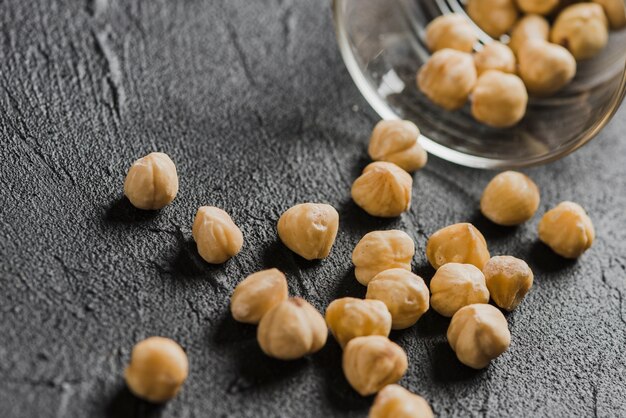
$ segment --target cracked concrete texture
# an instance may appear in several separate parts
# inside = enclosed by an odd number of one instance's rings
[[[511,349],[484,371],[475,372],[459,364],[445,341],[446,320],[430,311],[411,329],[391,334],[408,352],[410,367],[401,384],[428,399],[439,416],[623,416],[626,408],[626,305],[626,163],[626,110],[622,109],[604,132],[579,152],[549,166],[526,170],[542,190],[540,214],[564,199],[575,200],[587,208],[596,226],[598,241],[579,261],[569,262],[555,256],[536,240],[537,217],[516,229],[495,228],[477,214],[479,195],[493,173],[454,166],[434,158],[415,177],[412,211],[394,220],[373,219],[354,206],[349,197],[350,184],[367,162],[365,143],[377,118],[357,92],[344,67],[336,48],[328,3],[300,0],[207,2],[135,1],[9,1],[2,5],[0,63],[0,178],[2,202],[0,209],[0,370],[0,417],[363,416],[372,401],[355,395],[342,376],[340,347],[331,339],[321,353],[292,363],[266,359],[256,344],[254,327],[235,323],[228,314],[228,298],[237,282],[258,269],[277,266],[288,275],[291,294],[303,296],[322,311],[333,298],[366,293],[354,278],[349,255],[361,236],[374,229],[404,228],[417,242],[414,270],[428,280],[433,275],[423,255],[427,236],[446,224],[470,220],[484,232],[493,254],[510,254],[526,259],[535,272],[535,286],[519,309],[507,316],[513,335]],[[159,409],[137,400],[123,387],[122,372],[134,342],[153,334],[174,337],[188,352],[192,372],[179,397]],[[339,210],[341,226],[331,257],[323,262],[305,262],[276,241],[275,224],[283,210],[300,201],[328,202]],[[177,164],[181,191],[172,205],[157,213],[137,212],[122,196],[123,178],[131,162],[151,151],[166,151]],[[196,208],[209,203],[226,209],[245,234],[243,253],[221,266],[209,266],[198,257],[190,232]]]

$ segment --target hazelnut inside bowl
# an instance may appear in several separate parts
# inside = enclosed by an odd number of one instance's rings
[[[441,14],[457,13],[467,19],[474,27],[478,36],[474,51],[495,40],[478,27],[466,13],[463,2],[459,0],[398,0],[391,2],[376,0],[333,0],[334,17],[339,47],[348,70],[361,93],[382,119],[406,119],[416,124],[421,132],[420,142],[428,152],[446,160],[466,166],[491,169],[503,169],[537,165],[556,160],[576,150],[596,136],[616,112],[626,93],[626,29],[611,31],[606,47],[594,58],[578,61],[575,78],[555,94],[544,97],[540,94],[530,94],[525,117],[515,125],[505,128],[489,127],[472,118],[471,99],[461,108],[453,111],[443,109],[431,101],[416,85],[416,75],[432,54],[426,46],[426,25]],[[497,39],[506,45],[510,40],[506,34]]]

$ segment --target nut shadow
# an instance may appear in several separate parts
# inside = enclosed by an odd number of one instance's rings
[[[337,283],[332,291],[332,296],[333,300],[344,297],[365,298],[367,287],[359,283],[354,274],[354,268],[351,268]]]
[[[535,273],[539,271],[548,273],[561,271],[565,269],[570,268],[576,264],[577,260],[575,259],[568,259],[560,256],[553,251],[546,245],[538,240],[533,243],[528,255],[528,259],[532,269]]]
[[[423,337],[445,336],[451,319],[436,313],[431,307],[417,322],[414,327],[418,336]]]
[[[457,359],[456,355],[447,342],[443,341],[435,344],[431,357],[432,359],[431,370],[433,381],[440,383],[448,383],[472,380],[482,375],[485,369],[480,370],[476,370],[464,365]]]
[[[113,202],[110,205],[106,210],[104,217],[105,222],[123,224],[148,222],[158,217],[161,211],[157,210],[143,210],[135,208],[125,196],[121,196]]]
[[[235,344],[243,343],[247,341],[254,340],[256,337],[256,326],[252,324],[247,324],[236,321],[229,312],[226,312],[214,331],[210,336],[211,344],[214,343],[218,345]]]
[[[513,236],[518,230],[520,226],[504,226],[496,224],[488,219],[478,210],[476,210],[469,221],[472,224],[481,232],[486,239],[493,240],[501,240]]]
[[[163,404],[154,404],[143,400],[133,395],[127,387],[123,386],[118,389],[107,405],[104,412],[107,418],[117,418],[154,417],[160,417],[164,409]]]

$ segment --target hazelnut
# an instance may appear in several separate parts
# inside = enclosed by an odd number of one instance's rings
[[[540,200],[540,195],[539,190],[535,183],[527,176],[521,173],[513,171],[506,171],[497,175],[488,183],[483,192],[480,202],[480,208],[483,215],[496,224],[507,226],[518,225],[532,218],[538,208]]]
[[[511,311],[516,308],[531,288],[533,281],[533,274],[526,262],[517,258],[510,256],[494,256],[485,265],[483,272],[490,296],[496,304],[501,308]]]
[[[611,28],[617,30],[622,28],[626,26],[626,6],[623,0],[593,0],[593,2],[598,4],[602,6],[610,24]]]
[[[151,210],[161,209],[173,201],[177,194],[178,190],[178,178],[175,165],[167,154],[158,152],[153,152],[142,158],[135,161],[128,171],[124,185],[124,193],[130,201],[132,205],[140,209]]]
[[[425,399],[411,392],[396,384],[391,384],[386,386],[378,393],[368,414],[368,418],[433,418],[434,416],[431,407]]]
[[[439,268],[433,277],[430,284],[431,296],[431,305],[436,312],[446,317],[451,317],[461,308],[468,305],[478,303],[488,303],[490,296],[483,273],[476,267],[470,264],[448,263]]]
[[[474,60],[476,67],[478,76],[489,70],[497,70],[506,73],[514,74],[516,71],[516,59],[512,50],[507,46],[499,42],[492,42],[482,47],[484,48],[475,54],[474,55]]]
[[[393,329],[402,329],[407,328],[415,324],[424,313],[428,310],[429,304],[429,292],[427,287],[422,278],[405,269],[399,268],[394,268],[379,273],[368,283],[366,298],[382,301],[386,306],[391,314]]]
[[[559,4],[559,0],[517,0],[517,4],[521,11],[525,13],[543,15],[547,15],[551,13]]]
[[[286,279],[283,273],[275,268],[254,273],[250,275],[236,286],[231,299],[231,303],[230,307],[233,318],[240,322],[254,324],[258,324],[264,314],[283,301],[288,300],[288,287]]]
[[[462,16],[454,13],[439,16],[430,22],[426,27],[425,40],[428,49],[432,52],[447,48],[458,50],[464,52],[472,52],[474,44],[478,41],[478,37],[470,23]]]
[[[481,270],[490,257],[486,242],[479,230],[469,223],[458,223],[443,228],[432,234],[427,243],[426,254],[429,262],[436,270],[448,262],[473,264]]]
[[[243,236],[241,231],[226,212],[216,207],[203,206],[198,209],[196,214],[192,229],[192,234],[193,238],[197,244],[199,254],[207,262],[213,264],[219,264],[224,262],[233,256],[239,253],[243,244]]]
[[[493,127],[502,128],[513,126],[517,123],[525,116],[528,99],[528,95],[524,83],[517,75],[509,74],[494,70],[489,70],[480,76],[473,91],[472,98],[472,114],[474,118],[480,122]]]
[[[468,14],[481,29],[490,36],[494,38],[499,38],[510,30],[517,20],[518,16],[518,11],[516,6],[514,0],[468,0],[466,10]]]
[[[577,258],[590,248],[595,238],[595,231],[591,220],[582,207],[575,203],[566,200],[544,214],[538,226],[539,239],[547,245],[555,252],[565,258]]]
[[[576,73],[576,63],[575,59],[569,51],[561,46],[538,39],[532,39],[525,42],[519,51],[518,56],[518,60],[519,64],[518,68],[519,74],[525,84],[528,91],[532,94],[540,96],[546,96],[555,93],[560,90],[572,80]]]
[[[284,360],[293,360],[317,352],[325,345],[328,331],[323,317],[314,307],[302,298],[295,297],[286,300],[275,306],[262,317],[257,330],[257,339],[262,350],[268,356]]]
[[[591,58],[601,51],[606,45],[608,41],[608,22],[601,5],[593,3],[582,3],[569,6],[562,11],[558,16],[555,21],[551,31],[550,38],[553,43],[558,44],[568,49],[577,60],[582,60]]]
[[[515,54],[517,54],[525,42],[532,39],[537,39],[547,41],[549,40],[550,24],[544,17],[533,14],[529,14],[520,19],[512,30],[509,44],[508,45]]]
[[[339,221],[339,216],[336,210],[331,206],[326,204],[305,203],[293,206],[282,214],[277,225],[278,234],[282,242],[292,251],[308,260],[325,258],[329,255],[337,234]]]
[[[368,151],[371,158],[376,161],[384,161],[394,163],[405,171],[412,172],[420,169],[427,163],[427,154],[418,141],[420,134],[420,130],[412,122],[403,120],[391,120],[389,121],[380,121],[373,130],[370,140]]]
[[[394,217],[399,215],[410,208],[412,187],[412,179],[410,175],[395,164],[387,162],[374,162],[366,166],[361,176],[356,179],[352,186],[351,193],[354,202],[369,214],[373,216],[384,217]]]
[[[392,317],[384,303],[378,300],[366,300],[349,297],[334,300],[328,307],[325,314],[326,322],[333,335],[342,348],[352,339],[356,337],[372,335],[388,336],[391,329]]]
[[[471,54],[450,49],[443,49],[434,53],[418,72],[417,79],[418,88],[434,103],[443,108],[449,110],[457,110],[464,106],[475,84],[477,76],[473,58]]]
[[[497,357],[507,350],[510,344],[510,333],[506,319],[499,309],[487,304],[474,304],[461,308],[453,317],[447,331],[447,338],[451,347],[456,354],[460,362],[475,369],[480,369],[486,367],[492,359]]]
[[[124,374],[126,383],[131,392],[141,398],[154,403],[162,403],[172,398],[178,393],[188,374],[188,359],[183,349],[171,339],[162,337],[150,337],[136,344],[132,350],[130,362],[126,368]]]
[[[345,376],[352,387],[362,396],[366,396],[376,393],[387,385],[397,382],[407,370],[408,362],[406,354],[402,348],[385,337],[372,335],[353,338],[349,341],[344,350],[342,363]]]
[[[394,268],[400,268],[411,271],[411,261],[415,252],[415,246],[413,241],[408,234],[399,230],[389,230],[387,231],[374,231],[367,234],[361,239],[354,249],[352,255],[352,261],[355,266],[355,276],[360,283],[366,286],[372,278],[382,271]]]

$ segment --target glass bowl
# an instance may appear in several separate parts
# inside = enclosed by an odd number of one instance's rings
[[[618,108],[626,92],[626,30],[611,31],[608,46],[597,56],[590,60],[578,62],[577,74],[573,82],[555,96],[548,98],[530,98],[526,116],[515,127],[504,129],[491,128],[474,121],[467,104],[463,109],[452,112],[441,109],[428,100],[416,87],[416,73],[430,56],[424,41],[426,24],[438,15],[448,13],[459,13],[471,21],[459,0],[333,0],[335,25],[340,50],[348,70],[361,93],[382,119],[409,119],[420,128],[422,145],[430,153],[451,162],[472,167],[494,169],[523,167],[550,162],[571,153],[592,139],[608,122]],[[492,39],[476,26],[481,45]],[[500,41],[507,43],[508,39],[505,35]]]

